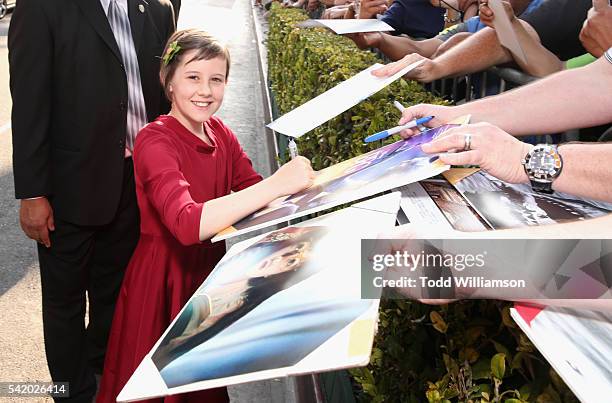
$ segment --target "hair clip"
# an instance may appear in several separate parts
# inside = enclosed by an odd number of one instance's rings
[[[174,57],[180,52],[181,48],[180,45],[178,45],[177,41],[173,41],[175,42],[170,43],[166,52],[162,59],[165,67],[166,66],[174,59]]]

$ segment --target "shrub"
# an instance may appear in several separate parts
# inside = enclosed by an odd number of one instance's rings
[[[301,10],[273,7],[270,19],[270,31],[268,36],[269,76],[273,96],[281,116],[375,63],[380,62],[373,53],[359,50],[349,39],[332,34],[320,28],[314,29],[297,29],[294,24],[308,18]],[[386,88],[333,119],[301,137],[297,142],[301,154],[310,158],[315,169],[323,168],[378,147],[380,144],[364,145],[363,140],[366,136],[396,125],[401,113],[392,105],[394,98],[407,105],[425,102],[430,103],[443,103],[442,99],[437,99],[416,83],[403,80],[399,80]],[[390,143],[396,140],[388,139]]]

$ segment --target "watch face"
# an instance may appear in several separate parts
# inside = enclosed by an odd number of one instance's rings
[[[556,151],[555,147],[551,146],[537,146],[532,151],[525,159],[525,169],[529,177],[538,180],[549,180],[557,177],[560,173],[562,165],[561,157]]]

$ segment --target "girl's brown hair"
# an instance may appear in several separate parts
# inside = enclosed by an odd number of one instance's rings
[[[225,45],[209,34],[203,31],[192,29],[188,29],[175,32],[169,39],[163,53],[160,71],[160,80],[167,98],[171,101],[169,86],[177,68],[182,61],[185,54],[192,50],[196,50],[195,54],[188,62],[199,60],[209,60],[217,57],[221,57],[225,59],[227,64],[226,71],[226,81],[228,79],[230,67],[230,55],[228,50]]]

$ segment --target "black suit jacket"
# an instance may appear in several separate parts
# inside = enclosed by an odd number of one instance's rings
[[[56,217],[80,225],[102,225],[112,221],[120,199],[123,175],[128,91],[126,76],[119,51],[100,0],[19,0],[13,14],[9,30],[10,85],[13,103],[12,120],[14,177],[16,197],[20,199],[46,195],[50,199]],[[160,57],[167,39],[175,29],[172,5],[166,0],[128,0],[129,16],[139,64],[143,92],[149,122],[170,108],[159,83]]]

